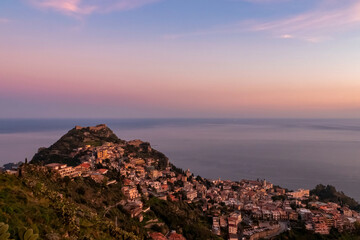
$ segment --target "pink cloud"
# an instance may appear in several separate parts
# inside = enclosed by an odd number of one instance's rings
[[[331,38],[337,33],[348,31],[357,27],[360,27],[360,2],[357,0],[323,0],[311,10],[288,17],[275,20],[248,20],[221,26],[215,26],[209,29],[186,33],[174,34],[170,34],[163,36],[167,39],[176,39],[186,37],[222,34],[226,33],[251,32],[264,32],[276,38],[287,39],[298,39],[309,42],[317,43]],[[271,0],[247,0],[251,2],[271,2]]]
[[[280,38],[285,39],[290,39],[294,38],[294,36],[289,34],[283,34],[285,35],[281,35]]]
[[[295,35],[304,40],[312,42],[317,42],[323,38],[333,34],[335,32],[344,31],[350,28],[360,26],[360,3],[357,1],[346,1],[349,3],[341,7],[332,4],[332,8],[327,8],[327,4],[322,4],[319,9],[314,10],[291,17],[278,20],[261,23],[257,23],[249,27],[253,31],[265,31],[269,33],[295,36]]]
[[[89,14],[95,11],[96,10],[96,6],[92,5],[83,5],[81,4],[81,0],[30,0],[32,4],[40,8],[48,9],[52,9],[66,14]]]
[[[31,4],[39,8],[44,9],[48,9],[57,11],[63,13],[63,14],[79,16],[84,15],[88,15],[94,13],[104,13],[114,11],[123,11],[141,7],[145,5],[161,1],[162,0],[28,0]]]

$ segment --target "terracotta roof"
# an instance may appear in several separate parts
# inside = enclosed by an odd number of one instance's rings
[[[158,232],[152,232],[154,233],[150,233],[150,235],[151,239],[156,240],[167,240],[165,236],[162,234]]]
[[[83,163],[79,165],[80,167],[85,168],[90,168],[91,167],[89,163]]]
[[[171,233],[170,234],[168,238],[170,240],[186,240],[186,238],[180,234],[174,233],[175,232]]]
[[[104,174],[108,172],[108,169],[99,169],[96,171],[102,174]]]

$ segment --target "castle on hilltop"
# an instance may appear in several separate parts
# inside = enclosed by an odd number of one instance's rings
[[[91,127],[87,127],[75,126],[76,131],[77,130],[88,129],[91,131],[97,131],[107,128],[107,125],[105,124],[101,124]]]

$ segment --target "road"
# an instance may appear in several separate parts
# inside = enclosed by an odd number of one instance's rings
[[[267,239],[271,239],[273,237],[277,236],[286,231],[287,231],[289,225],[288,222],[279,222],[280,227],[279,231],[265,238]]]

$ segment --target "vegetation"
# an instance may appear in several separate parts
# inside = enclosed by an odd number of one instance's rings
[[[153,212],[163,221],[164,221],[169,228],[183,234],[186,239],[219,239],[216,235],[212,234],[210,230],[210,225],[207,218],[203,217],[198,208],[192,204],[188,204],[184,202],[174,202],[161,200],[157,198],[152,198],[149,200],[149,204]]]
[[[83,179],[78,179],[69,182],[66,178],[60,179],[40,167],[37,167],[39,171],[33,171],[35,166],[23,166],[25,178],[18,178],[14,176],[4,174],[0,174],[0,221],[9,225],[9,233],[12,238],[21,239],[21,233],[24,238],[27,231],[27,236],[32,236],[32,240],[36,239],[38,233],[41,239],[141,239],[145,239],[145,231],[140,229],[140,224],[134,220],[130,219],[127,214],[115,207],[104,216],[105,209],[104,206],[108,206],[118,200],[122,199],[121,192],[118,186],[105,187]],[[114,223],[112,217],[117,216],[119,220],[117,229]],[[31,230],[25,229],[31,226]],[[33,236],[30,234],[32,230]]]
[[[0,222],[0,240],[8,240],[10,236],[10,235],[9,231],[8,233],[9,225],[5,224],[2,222]]]
[[[333,202],[341,205],[342,206],[347,205],[351,209],[359,211],[360,210],[360,206],[358,202],[357,202],[352,198],[347,196],[342,192],[338,192],[334,186],[329,185],[325,186],[321,184],[319,184],[311,191],[311,195],[315,195],[318,196],[319,200],[325,202]]]
[[[164,170],[168,165],[169,159],[162,153],[154,149],[153,148],[150,152],[148,149],[150,147],[150,143],[144,142],[138,147],[131,145],[127,144],[125,147],[125,152],[126,154],[135,153],[137,158],[138,157],[144,159],[154,159],[158,160],[156,167],[159,170]]]
[[[274,201],[284,201],[286,199],[286,195],[279,195],[277,196],[273,196],[272,199]]]
[[[34,230],[30,228],[31,229],[21,228],[19,231],[19,236],[20,240],[37,240],[39,236],[39,234],[34,233]]]

